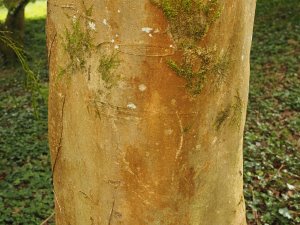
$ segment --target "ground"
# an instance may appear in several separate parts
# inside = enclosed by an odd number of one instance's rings
[[[250,87],[250,95],[244,145],[244,165],[245,195],[247,206],[247,216],[249,225],[255,224],[274,225],[293,225],[300,224],[300,163],[300,119],[299,115],[300,105],[300,6],[297,0],[259,0],[257,7],[251,62],[252,67]],[[40,98],[38,110],[40,118],[36,120],[31,104],[30,94],[24,87],[25,80],[23,72],[19,66],[7,67],[0,65],[0,201],[0,224],[39,224],[53,212],[53,198],[49,157],[47,141],[47,110],[45,102]],[[26,10],[26,39],[25,43],[28,60],[32,68],[47,85],[47,68],[45,40],[45,25],[46,3],[38,0],[35,4],[30,4]],[[4,10],[0,10],[0,19],[5,18]]]

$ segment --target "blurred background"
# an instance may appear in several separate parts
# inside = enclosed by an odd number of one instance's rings
[[[258,0],[251,59],[251,69],[250,94],[244,144],[244,189],[247,207],[247,217],[249,225],[295,225],[300,224],[300,85],[300,4],[299,0]],[[0,0],[0,224],[40,224],[54,212],[53,196],[50,163],[47,140],[47,85],[48,81],[45,27],[46,11],[46,0]],[[21,6],[16,11],[16,4]],[[53,224],[53,219],[46,223]]]

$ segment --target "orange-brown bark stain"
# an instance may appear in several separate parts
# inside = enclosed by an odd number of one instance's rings
[[[196,98],[192,97],[185,86],[185,80],[177,76],[167,65],[167,57],[149,57],[157,54],[157,48],[147,48],[143,61],[141,72],[144,76],[132,80],[133,85],[137,86],[142,83],[147,84],[147,92],[142,93],[137,90],[135,94],[137,105],[141,107],[140,115],[143,117],[141,134],[148,138],[148,144],[142,148],[137,148],[129,145],[126,151],[121,174],[123,180],[125,184],[125,189],[131,215],[128,224],[149,224],[154,221],[159,221],[163,224],[190,224],[189,217],[189,203],[194,197],[196,186],[195,181],[196,171],[193,165],[189,161],[189,155],[196,144],[199,126],[204,118],[197,110],[206,108],[209,103],[210,99],[204,94]],[[170,45],[175,45],[167,32],[168,24],[161,10],[149,3],[146,6],[149,13],[147,24],[154,28],[159,28],[160,33],[154,34],[152,38],[147,36],[144,41],[150,46],[157,46],[165,48],[169,53]],[[168,129],[174,131],[170,137],[166,137],[164,132]],[[176,52],[171,58],[176,59],[180,58],[181,52]],[[184,131],[185,127],[190,127],[189,131]],[[207,140],[207,148],[209,145],[211,140]],[[203,168],[207,169],[210,167],[206,166]],[[203,143],[205,147],[205,140]]]

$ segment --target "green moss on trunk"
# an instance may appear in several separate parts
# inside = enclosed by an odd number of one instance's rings
[[[218,50],[200,47],[201,42],[211,26],[221,15],[221,7],[218,0],[213,0],[205,2],[202,0],[152,0],[152,3],[161,8],[169,22],[170,30],[178,51],[183,54],[181,60],[177,61],[171,59],[167,62],[171,69],[175,71],[177,75],[184,78],[187,82],[186,87],[190,90],[191,94],[196,95],[200,94],[206,82],[207,77],[215,74],[223,78],[226,71],[228,61],[226,58],[218,56]],[[222,79],[217,80],[222,81]]]

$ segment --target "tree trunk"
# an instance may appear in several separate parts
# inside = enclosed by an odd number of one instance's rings
[[[3,30],[10,32],[8,33],[7,33],[14,42],[20,46],[23,46],[24,42],[25,26],[25,8],[26,6],[29,2],[29,0],[20,0],[15,6],[8,9],[8,12],[5,21],[3,25]],[[15,62],[16,58],[17,58],[14,52],[11,48],[7,46],[7,44],[0,41],[0,50],[4,57],[4,61],[12,63]]]
[[[120,224],[137,225],[150,224],[183,225],[246,225],[243,192],[242,152],[243,134],[248,94],[249,61],[255,5],[255,0],[244,1],[164,0],[115,1],[69,0],[56,1],[49,0],[47,26],[48,50],[50,73],[49,120],[49,136],[55,192],[56,224]]]

